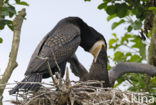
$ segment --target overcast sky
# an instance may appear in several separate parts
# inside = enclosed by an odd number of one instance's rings
[[[19,81],[23,79],[24,77],[24,73],[26,69],[31,56],[33,52],[37,45],[40,41],[49,31],[53,29],[53,28],[57,23],[57,22],[63,18],[70,16],[77,16],[81,18],[89,25],[93,27],[99,32],[103,34],[107,42],[107,44],[110,38],[112,33],[114,32],[118,33],[122,33],[120,28],[119,30],[119,28],[113,31],[111,29],[111,23],[113,22],[107,22],[107,16],[104,10],[98,10],[97,7],[101,2],[102,4],[102,0],[93,0],[90,2],[85,2],[82,0],[27,0],[27,2],[31,5],[28,7],[26,7],[27,16],[25,17],[27,18],[24,22],[22,28],[21,37],[18,55],[17,59],[18,65],[18,66],[14,71],[9,82]],[[0,44],[0,74],[2,74],[7,66],[9,54],[11,47],[12,37],[13,33],[7,28],[1,32],[0,35],[3,39],[4,40],[2,44]],[[91,54],[84,52],[82,48],[79,48],[76,53],[77,54],[79,59],[88,70],[90,66],[93,58]],[[11,99],[13,98],[8,98],[8,90],[5,91],[4,99]],[[70,78],[73,80],[79,80],[71,74],[70,73]],[[109,55],[113,53],[112,52],[108,50],[109,54]],[[7,102],[5,105],[9,105]],[[20,6],[19,9],[21,8]]]

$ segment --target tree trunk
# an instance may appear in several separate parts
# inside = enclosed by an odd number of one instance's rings
[[[152,65],[156,66],[156,16],[154,16],[154,18],[152,28],[151,39],[148,53],[148,62],[151,66]],[[150,85],[149,87],[150,83],[150,78],[152,77],[148,76],[146,78],[146,82],[147,86],[146,87],[146,91],[149,91],[150,89]]]

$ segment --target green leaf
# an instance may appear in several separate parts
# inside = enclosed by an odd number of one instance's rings
[[[139,7],[137,8],[136,9],[136,14],[135,14],[137,18],[141,19],[139,20],[144,20],[146,16],[146,11],[143,7]]]
[[[142,60],[140,56],[135,54],[136,55],[131,56],[130,62],[141,62],[141,60]]]
[[[13,32],[13,24],[11,20],[4,19],[0,21],[0,30],[4,29],[5,25],[7,25]]]
[[[7,11],[2,11],[2,14],[0,15],[5,16],[9,16],[9,12]]]
[[[117,4],[115,5],[117,10],[117,16],[121,18],[125,17],[127,15],[128,7],[126,3],[121,3],[123,4]]]
[[[134,30],[140,30],[142,26],[142,22],[143,21],[137,20],[130,25],[132,26]]]
[[[17,4],[18,2],[19,4],[20,0],[15,0]]]
[[[117,42],[119,40],[115,39],[110,39],[109,42],[109,48],[113,48],[113,44]]]
[[[121,77],[117,80],[117,84],[114,85],[114,89],[115,88],[120,85],[123,81],[124,81],[126,80],[122,77]]]
[[[122,45],[118,44],[116,44],[113,46],[113,50],[115,50]]]
[[[128,56],[132,56],[133,55],[129,52],[126,53],[127,58]]]
[[[136,36],[130,41],[134,43],[134,45],[132,45],[132,48],[136,48],[140,49],[140,46],[141,48],[143,44],[144,44],[142,40],[137,36]]]
[[[129,42],[130,38],[132,38],[134,37],[130,34],[126,34],[122,37],[121,38],[121,44],[124,45],[122,44],[127,44]]]
[[[146,44],[143,43],[141,47],[139,48],[139,52],[143,59],[147,58],[146,57]]]
[[[125,60],[124,55],[124,53],[119,51],[117,51],[116,53],[115,51],[114,58],[113,60],[117,62],[120,62]]]
[[[11,5],[10,4],[8,8],[7,8],[9,12],[9,17],[13,17],[16,13],[15,7]]]
[[[141,0],[144,2],[148,2],[150,0]]]
[[[109,70],[112,68],[109,63],[107,66],[108,71]]]
[[[154,84],[155,83],[156,85],[156,77],[152,78],[150,82],[152,82]]]
[[[107,3],[103,3],[99,5],[98,8],[98,9],[102,10],[100,9],[103,9],[107,7]]]
[[[117,38],[117,37],[116,33],[111,34],[116,38]]]
[[[110,15],[112,15],[116,13],[116,7],[114,5],[110,5],[112,6],[108,6],[106,9],[106,12]]]
[[[149,31],[147,35],[148,38],[152,37],[151,36],[151,31]]]
[[[29,4],[27,2],[18,0],[14,0],[16,1],[16,4],[20,5],[29,6]]]
[[[125,21],[126,20],[122,19],[118,22],[114,22],[112,25],[112,29],[114,29],[121,24],[125,22]]]
[[[156,7],[149,7],[148,10],[152,10],[156,16]]]
[[[0,43],[4,42],[3,41],[3,40],[0,36]]]
[[[6,24],[6,20],[4,19],[3,18],[0,22],[0,30],[4,29],[4,28]]]
[[[107,17],[107,21],[109,21],[115,18],[116,17],[118,16],[115,14],[114,15],[110,15]]]
[[[89,2],[92,0],[83,0]]]
[[[29,4],[23,1],[19,3],[16,4],[27,6],[29,6]]]
[[[13,23],[12,21],[8,20],[6,20],[7,26],[13,31],[14,30]]]
[[[130,24],[127,29],[128,32],[131,32],[133,28],[132,27]]]
[[[15,15],[16,13],[15,7],[9,4],[8,5],[4,5],[2,9],[2,16],[5,16],[3,17],[7,16],[11,17]]]

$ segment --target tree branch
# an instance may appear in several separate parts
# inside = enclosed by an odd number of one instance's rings
[[[12,45],[9,57],[9,61],[6,69],[5,70],[5,71],[0,82],[0,84],[4,84],[7,83],[13,71],[17,66],[18,65],[16,61],[17,56],[18,52],[19,44],[20,40],[20,36],[21,28],[24,18],[26,14],[25,9],[22,9],[19,13],[15,18],[13,21],[14,29],[13,38]],[[4,91],[5,87],[5,85],[3,89],[0,89],[0,95],[1,97]]]
[[[148,63],[152,65],[156,66],[156,15],[154,18],[152,32],[151,37],[151,41],[149,49],[148,59]]]
[[[1,22],[1,17],[3,4],[3,0],[0,0],[0,20]]]
[[[152,65],[156,66],[156,16],[154,16],[154,18],[152,28],[151,39],[148,53],[148,62],[151,66]],[[151,78],[148,76],[146,76],[146,82],[145,80],[146,84],[146,91],[149,91],[150,87],[150,82]]]

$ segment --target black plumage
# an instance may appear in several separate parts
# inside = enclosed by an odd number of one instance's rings
[[[101,40],[105,43],[105,40],[101,34],[96,31],[96,30],[89,26],[81,19],[77,17],[69,17],[62,19],[54,28],[54,29],[47,34],[42,40],[37,47],[32,56],[25,74],[26,76],[23,80],[22,82],[41,82],[42,78],[46,78],[50,77],[49,70],[48,72],[48,67],[45,60],[41,60],[39,57],[45,58],[48,57],[50,65],[52,69],[53,74],[54,73],[59,70],[58,69],[54,60],[54,55],[56,59],[56,60],[59,65],[61,69],[61,77],[63,77],[65,70],[66,63],[69,58],[73,55],[78,47],[79,46],[80,46],[85,49],[84,50],[89,52],[93,45],[97,42]],[[37,89],[41,86],[37,84],[24,84],[20,83],[12,89],[9,93],[12,94],[16,93],[19,90],[17,89],[35,90],[39,90]],[[90,52],[93,53],[93,52],[94,51]]]
[[[94,80],[104,81],[106,82],[102,85],[105,87],[109,87],[109,80],[107,66],[108,59],[107,57],[107,53],[106,49],[102,46],[99,54],[95,63],[94,60],[89,71],[90,72],[85,74],[87,75],[83,75],[80,79],[81,81]],[[81,71],[80,69],[79,72]],[[83,70],[84,72],[84,69]]]

